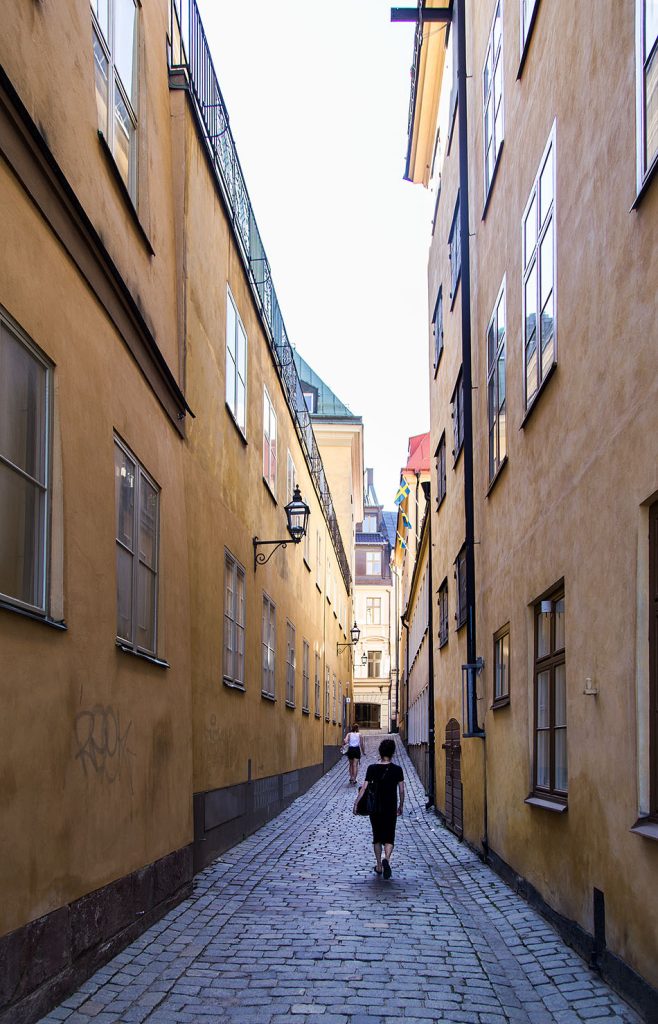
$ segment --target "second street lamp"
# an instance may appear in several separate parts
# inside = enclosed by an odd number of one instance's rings
[[[310,514],[310,509],[301,496],[299,486],[295,485],[292,499],[285,507],[287,529],[290,537],[280,540],[261,540],[255,535],[253,539],[254,555],[254,572],[258,566],[266,564],[279,547],[285,548],[289,542],[299,544],[307,532],[308,519]],[[266,556],[264,552],[257,551],[259,546],[273,546],[272,551]]]

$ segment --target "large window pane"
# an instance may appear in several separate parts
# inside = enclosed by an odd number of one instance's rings
[[[555,790],[566,793],[568,788],[567,746],[567,732],[566,728],[561,728],[555,730]]]
[[[540,175],[539,187],[540,199],[540,225],[543,226],[549,211],[553,198],[553,169],[552,150],[550,148]]]
[[[108,72],[108,62],[100,42],[94,31],[93,38],[96,99],[98,120],[98,125],[104,136],[108,137],[108,91],[109,87]]]
[[[0,326],[1,335],[0,340],[0,455],[41,483],[45,484],[46,452],[46,368],[21,341],[3,326]]]
[[[658,153],[658,47],[651,57],[646,67],[645,84],[645,169],[649,169]]]
[[[140,540],[139,544],[140,558],[152,569],[156,568],[158,516],[158,493],[141,473],[140,488]]]
[[[140,563],[138,567],[137,631],[136,642],[138,647],[149,653],[155,654],[155,618],[156,596],[156,575],[147,567]]]
[[[555,646],[554,648],[557,652],[565,648],[565,598],[561,597],[554,602],[555,628]]]
[[[124,548],[117,544],[116,549],[117,595],[117,636],[129,643],[133,642],[132,627],[133,563],[133,556]]]
[[[0,461],[0,593],[34,607],[44,608],[44,550],[45,492],[37,485],[26,479]]]
[[[114,0],[115,21],[114,34],[115,63],[122,83],[131,102],[134,100],[133,93],[133,79],[135,59],[136,17],[136,9],[134,0]]]
[[[537,681],[537,728],[540,730],[550,728],[550,671],[546,671],[538,674]]]
[[[537,786],[546,789],[550,789],[550,731],[546,730],[537,733]]]
[[[91,0],[91,5],[106,42],[109,41],[108,22],[108,0]]]
[[[134,510],[136,479],[135,474],[135,466],[121,447],[115,445],[115,509],[117,529],[117,539],[132,551],[134,550]]]
[[[535,248],[537,236],[536,216],[536,200],[534,196],[526,216],[524,223],[524,268],[527,267]]]
[[[127,188],[131,189],[131,157],[134,133],[133,125],[125,103],[118,89],[115,89],[115,120],[114,143],[114,155],[117,166]]]

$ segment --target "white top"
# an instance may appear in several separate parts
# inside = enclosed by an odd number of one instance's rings
[[[350,732],[348,735],[348,747],[360,747],[360,734],[355,732]]]

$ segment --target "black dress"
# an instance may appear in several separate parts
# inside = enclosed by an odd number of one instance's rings
[[[366,772],[366,779],[375,795],[375,809],[369,814],[373,836],[373,843],[394,844],[397,819],[397,786],[403,779],[403,771],[399,765],[391,763],[369,765]]]

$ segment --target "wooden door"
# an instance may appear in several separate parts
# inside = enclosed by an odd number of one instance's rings
[[[446,727],[444,748],[446,755],[445,790],[445,805],[446,825],[460,837],[463,835],[463,800],[461,774],[461,755],[460,728],[459,724],[455,719],[451,719]]]

